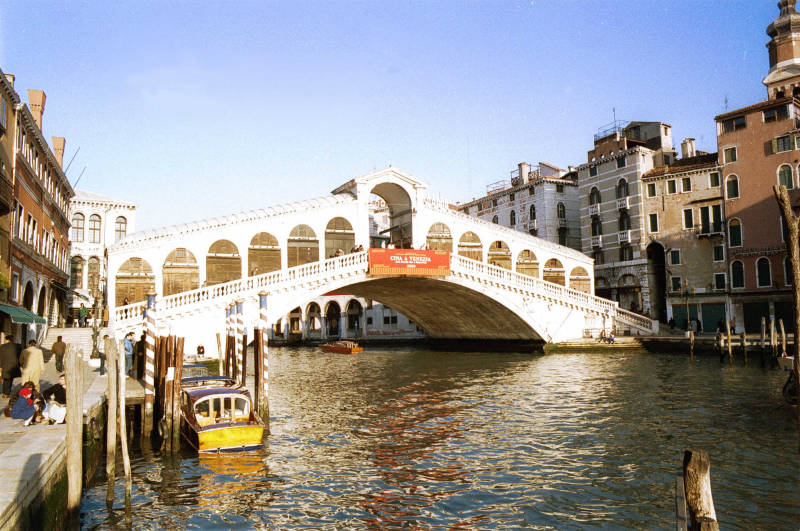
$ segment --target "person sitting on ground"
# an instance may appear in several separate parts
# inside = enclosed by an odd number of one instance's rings
[[[39,383],[41,375],[44,369],[44,362],[42,350],[36,346],[36,340],[30,340],[26,349],[22,351],[20,356],[21,376],[23,382],[33,382],[38,392],[40,390]]]
[[[19,377],[21,373],[19,365],[19,352],[18,345],[13,342],[13,335],[6,335],[4,344],[0,348],[0,373],[2,373],[3,384],[2,385],[2,394],[3,398],[10,398],[13,383],[13,379]]]
[[[597,340],[598,342],[602,343],[606,342],[606,334],[604,328],[600,333]]]
[[[5,411],[6,416],[16,419],[24,420],[26,426],[37,422],[41,405],[41,396],[37,393],[34,382],[26,381],[16,395],[11,400],[8,407]]]
[[[608,338],[608,342],[609,344],[613,344],[615,342],[614,333],[615,332],[611,331]]]
[[[66,412],[66,385],[65,374],[59,375],[59,383],[55,384],[44,391],[43,396],[46,403],[42,414],[44,419],[48,420],[52,423],[64,423]]]

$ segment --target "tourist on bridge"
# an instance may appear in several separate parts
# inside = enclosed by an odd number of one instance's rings
[[[124,341],[125,361],[125,374],[129,374],[133,362],[134,348],[134,332],[128,332],[125,337]]]
[[[79,322],[79,326],[82,328],[86,326],[87,318],[89,314],[89,311],[82,302],[78,311]]]
[[[37,391],[39,391],[39,383],[41,375],[44,369],[44,362],[42,350],[36,346],[36,340],[30,340],[26,349],[22,351],[20,356],[21,376],[23,382],[33,382]]]
[[[57,336],[57,341],[51,346],[51,350],[55,357],[55,364],[57,372],[64,372],[64,367],[63,362],[66,349],[66,345],[63,341],[61,336]]]
[[[13,342],[13,335],[6,335],[4,344],[0,348],[0,373],[2,373],[3,384],[2,385],[2,394],[3,398],[9,398],[12,389],[13,379],[21,375],[19,364],[19,346]]]

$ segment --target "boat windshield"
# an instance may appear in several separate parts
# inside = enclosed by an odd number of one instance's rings
[[[245,422],[249,420],[250,412],[250,403],[245,397],[237,396],[222,396],[218,395],[203,398],[195,403],[195,416],[201,425],[207,425],[226,421],[229,422]]]

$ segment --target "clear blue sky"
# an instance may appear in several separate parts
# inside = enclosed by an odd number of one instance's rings
[[[68,174],[72,183],[88,163],[78,187],[137,203],[139,230],[320,196],[351,178],[392,164],[428,182],[433,193],[454,202],[481,196],[489,182],[505,179],[518,162],[546,161],[562,167],[585,162],[595,130],[611,121],[613,107],[619,119],[663,121],[672,124],[676,145],[686,136],[696,137],[699,150],[716,151],[713,115],[740,107],[766,98],[761,80],[768,71],[765,27],[778,15],[777,0],[662,0],[394,1],[231,1],[27,2],[0,0],[0,68],[16,75],[16,88],[26,102],[28,88],[42,88],[47,94],[44,135],[67,137],[66,160],[81,147]]]

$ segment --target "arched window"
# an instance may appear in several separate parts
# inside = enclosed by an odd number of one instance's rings
[[[510,213],[510,224],[511,226],[515,226],[516,224],[516,214],[514,210],[513,209]]]
[[[99,215],[95,214],[89,217],[89,243],[100,243],[101,239],[100,237],[101,229],[101,219]]]
[[[597,204],[601,203],[601,196],[598,188],[597,187],[593,187],[590,192],[589,197],[589,201],[590,205]]]
[[[624,198],[628,196],[628,184],[626,179],[621,179],[618,183],[616,190],[616,194],[617,198]]]
[[[742,244],[742,229],[740,221],[737,219],[733,219],[729,221],[728,232],[729,240],[728,238],[729,247],[740,247]]]
[[[726,199],[733,199],[739,197],[739,189],[738,176],[734,175],[729,175],[726,181]]]
[[[788,189],[793,189],[793,181],[792,170],[789,165],[782,165],[778,171],[778,184],[784,186]]]
[[[731,263],[731,288],[744,288],[745,284],[744,277],[744,266],[742,262],[737,260]]]
[[[100,268],[100,261],[98,257],[94,256],[89,258],[88,263],[88,289],[94,291],[99,290]]]
[[[83,288],[83,269],[84,261],[81,257],[77,256],[71,259],[70,285],[71,289],[76,290]]]
[[[630,230],[630,217],[627,211],[624,210],[620,212],[618,224],[619,224],[619,232]]]
[[[536,219],[536,210],[535,205],[530,205],[529,212],[529,218],[531,221]]]
[[[119,241],[125,237],[127,232],[127,221],[125,217],[120,216],[115,219],[115,243]]]
[[[557,206],[557,217],[560,219],[564,219],[566,218],[566,214],[565,207],[563,203],[559,202]]]
[[[757,280],[758,287],[767,287],[771,286],[771,272],[770,261],[766,257],[762,257],[758,259],[756,264]]]
[[[72,242],[84,242],[84,230],[85,218],[83,214],[79,213],[74,213],[72,220]]]
[[[499,219],[497,215],[494,215],[492,219],[492,223],[497,224],[499,223]]]

